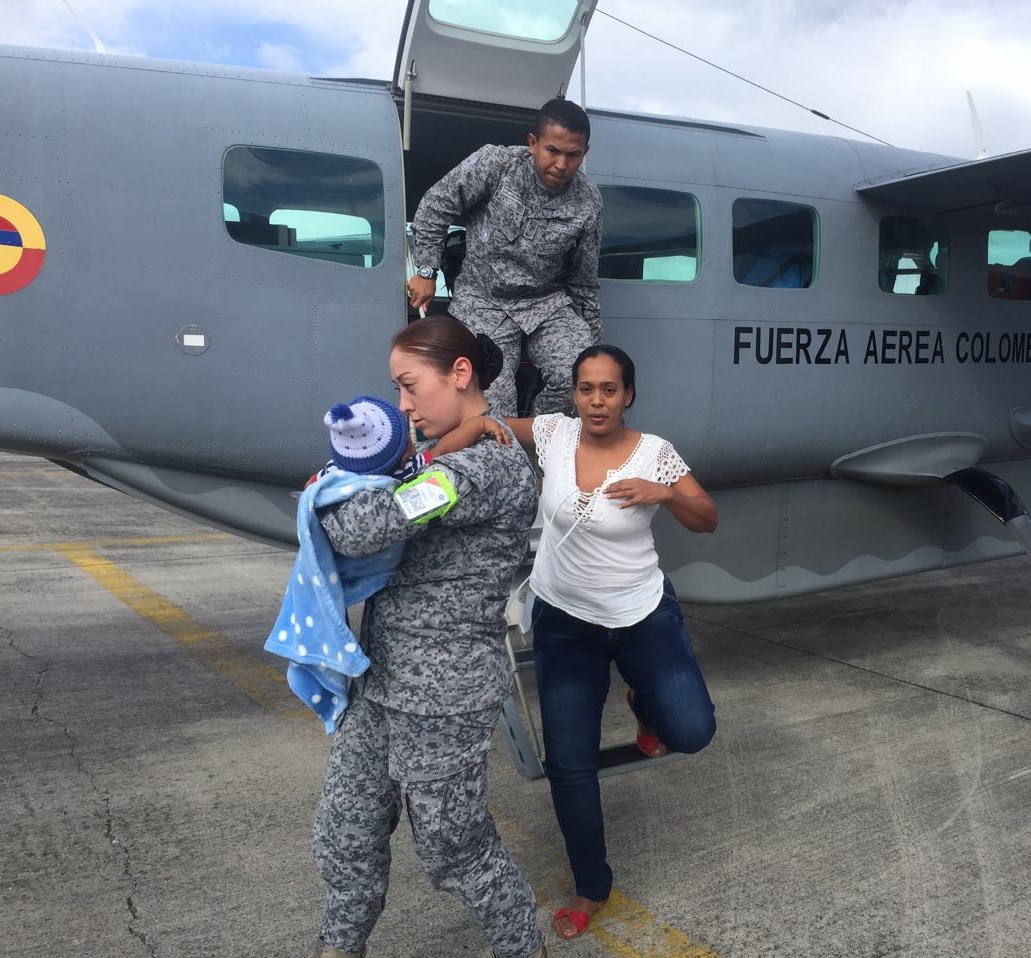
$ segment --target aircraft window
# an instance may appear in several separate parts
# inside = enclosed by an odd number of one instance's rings
[[[601,185],[604,209],[599,274],[600,278],[657,282],[689,282],[696,278],[698,270],[699,235],[699,212],[697,200],[692,194],[662,189]]]
[[[364,268],[375,266],[383,257],[385,211],[380,167],[365,159],[299,151],[237,146],[229,149],[223,157],[223,217],[227,232],[235,240],[246,245]]]
[[[1031,299],[1031,233],[1023,230],[991,230],[988,236],[987,258],[988,268],[988,291],[991,296],[998,298],[1021,300]]]
[[[556,42],[567,35],[580,0],[472,0],[430,0],[428,10],[430,17],[442,23],[462,28],[482,31],[506,37],[542,42]]]
[[[892,217],[882,217],[880,224],[880,234],[878,280],[880,289],[890,293],[910,295],[931,295],[944,293],[947,281],[947,260],[948,246],[946,230],[932,222],[910,217]]]
[[[733,205],[733,258],[734,278],[739,284],[769,288],[808,288],[814,284],[818,267],[817,214],[814,208],[793,203],[761,199],[737,199]]]

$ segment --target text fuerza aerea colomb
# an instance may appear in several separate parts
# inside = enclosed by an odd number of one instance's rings
[[[994,330],[940,330],[913,328],[888,328],[863,331],[841,327],[769,326],[734,326],[733,361],[735,365],[752,362],[762,365],[928,365],[954,362],[962,364],[1031,364],[1031,332],[1014,332]]]

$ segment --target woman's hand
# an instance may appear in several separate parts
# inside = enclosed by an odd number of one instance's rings
[[[639,478],[619,479],[604,488],[604,494],[607,498],[624,500],[620,503],[619,508],[626,508],[637,505],[643,505],[648,506],[665,504],[671,501],[672,493],[669,486]]]
[[[483,427],[482,431],[484,435],[492,436],[501,445],[511,445],[511,437],[509,433],[498,421],[491,417],[487,416],[482,416],[483,422]]]
[[[715,503],[696,480],[689,474],[680,477],[674,485],[670,486],[638,478],[622,479],[605,486],[604,493],[608,499],[621,499],[620,509],[638,505],[664,505],[683,526],[693,532],[714,532],[717,526],[718,515]]]

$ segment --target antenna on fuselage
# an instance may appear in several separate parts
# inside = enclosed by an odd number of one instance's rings
[[[803,104],[702,57],[688,50],[634,25],[599,8],[596,12],[650,39],[690,57],[715,69],[809,113],[821,119],[890,147],[892,144],[872,134],[844,123],[819,110]]]
[[[76,12],[72,7],[69,0],[62,0],[62,2],[69,12],[91,38],[96,52],[103,54],[107,53],[107,49],[101,41],[85,21]]]
[[[977,149],[977,159],[982,159],[987,157],[989,153],[985,144],[985,140],[977,112],[970,90],[966,91],[976,151]]]

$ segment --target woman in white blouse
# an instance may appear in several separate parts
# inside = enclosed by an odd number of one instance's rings
[[[650,527],[657,508],[664,505],[690,532],[712,532],[717,526],[717,508],[669,442],[626,426],[623,415],[635,399],[634,365],[624,351],[607,344],[584,349],[572,367],[577,419],[558,414],[507,420],[521,443],[536,450],[544,475],[541,503],[545,524],[530,580],[536,598],[533,610],[534,648],[549,782],[577,891],[572,902],[553,916],[554,932],[563,939],[577,938],[609,896],[613,877],[606,856],[598,774],[602,711],[607,695],[612,660],[632,691],[627,697],[639,721],[638,747],[648,755],[664,754],[666,747],[690,754],[706,746],[715,732],[714,708],[697,663],[672,585],[659,568]]]

